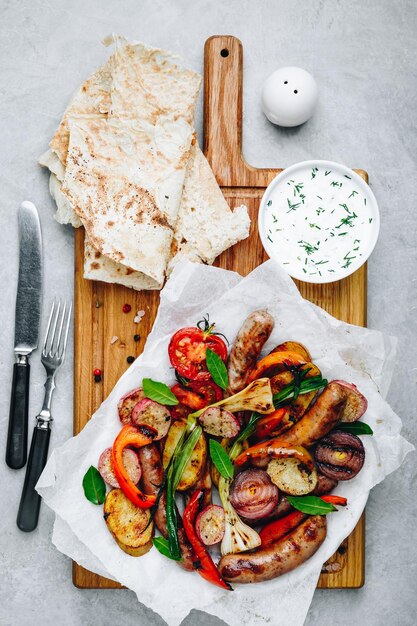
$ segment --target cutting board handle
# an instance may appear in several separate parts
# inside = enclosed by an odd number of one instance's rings
[[[246,187],[266,187],[278,171],[269,168],[259,169],[247,164],[242,155],[242,86],[243,64],[243,49],[240,40],[232,36],[220,35],[211,37],[205,42],[204,55],[204,152],[220,186],[225,187],[235,186]]]
[[[212,36],[205,42],[204,56],[204,152],[220,185],[229,186],[236,184],[236,179],[241,177],[241,169],[244,165],[242,154],[242,84],[243,50],[240,40],[232,36]]]

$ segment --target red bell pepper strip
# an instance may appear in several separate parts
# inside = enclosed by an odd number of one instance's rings
[[[114,441],[111,453],[111,460],[114,473],[123,492],[130,501],[137,506],[144,509],[152,507],[156,501],[156,496],[144,494],[133,482],[129,477],[123,463],[123,451],[127,446],[131,446],[135,448],[140,448],[151,443],[157,434],[156,430],[150,426],[142,425],[136,427],[130,424],[128,424],[123,427]]]
[[[202,577],[209,582],[224,589],[232,590],[231,585],[223,580],[217,568],[205,546],[198,538],[194,528],[195,520],[199,511],[200,505],[203,495],[203,490],[196,490],[193,494],[183,513],[183,525],[188,539],[199,562],[200,566],[197,570]]]
[[[314,462],[311,455],[306,448],[299,446],[295,446],[279,439],[273,439],[260,443],[250,447],[239,455],[234,461],[235,465],[239,466],[252,459],[262,459],[266,460],[270,458],[285,458],[292,457],[303,463],[311,472],[314,468]]]
[[[257,422],[256,426],[256,430],[253,436],[258,440],[264,440],[273,436],[274,431],[281,425],[284,419],[288,412],[288,408],[280,408],[269,414],[263,417]]]
[[[279,540],[295,528],[307,518],[307,515],[299,511],[295,511],[283,517],[270,523],[263,527],[259,533],[259,535],[262,541],[262,547],[267,547]]]
[[[346,498],[335,495],[329,494],[331,495],[326,495],[320,496],[322,500],[328,503],[330,503],[337,506],[346,506],[347,504],[347,500]]]
[[[191,390],[184,389],[181,385],[177,384],[170,388],[172,392],[175,395],[179,402],[189,407],[194,410],[199,410],[203,408],[207,405],[206,401],[197,393]]]

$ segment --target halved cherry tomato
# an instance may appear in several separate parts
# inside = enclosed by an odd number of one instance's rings
[[[171,339],[168,348],[168,352],[171,364],[181,375],[191,380],[208,381],[211,377],[206,365],[206,351],[208,347],[215,352],[225,362],[227,358],[227,346],[223,339],[219,336],[211,333],[210,330],[204,331],[194,327],[187,327],[181,329],[174,334]]]
[[[188,383],[187,387],[191,388],[194,392],[202,396],[205,402],[205,406],[212,404],[219,401],[223,399],[223,391],[215,382],[211,380],[209,381],[195,380]]]
[[[191,408],[180,402],[180,403],[174,406],[169,406],[168,408],[170,412],[172,420],[182,420],[187,418],[189,414],[193,412]]]
[[[190,381],[183,386],[179,384],[174,385],[171,390],[177,398],[179,402],[194,410],[198,410],[219,401],[223,398],[223,394],[221,388],[212,381],[200,381]]]

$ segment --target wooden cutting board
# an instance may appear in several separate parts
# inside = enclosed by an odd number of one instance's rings
[[[146,338],[152,327],[159,301],[159,292],[136,292],[121,286],[83,280],[83,251],[84,231],[78,228],[75,235],[75,335],[74,434],[79,433],[128,367],[127,356],[136,356],[142,352]],[[218,258],[216,265],[245,275],[267,259],[257,233],[257,213],[260,200],[266,187],[281,169],[257,169],[247,164],[242,155],[242,78],[243,56],[240,40],[230,36],[215,36],[207,40],[205,48],[204,97],[204,151],[227,200],[232,208],[245,203],[253,220],[249,238],[230,249]],[[298,287],[305,298],[319,305],[336,317],[347,322],[362,326],[366,325],[366,265],[345,280],[333,284],[317,285],[298,282]],[[324,566],[318,584],[319,588],[358,588],[364,584],[364,541],[365,523],[363,516],[348,539],[344,541],[337,552]],[[90,572],[73,563],[73,583],[80,588],[121,588],[118,584]],[[141,309],[147,312],[139,326],[133,323],[135,312]],[[95,383],[92,375],[93,369],[99,367],[103,373],[102,383]],[[122,313],[122,307],[126,302],[133,308],[129,314]],[[356,170],[367,181],[367,173]],[[116,336],[120,339],[111,345],[112,336]],[[140,335],[139,341],[133,340],[136,333]]]

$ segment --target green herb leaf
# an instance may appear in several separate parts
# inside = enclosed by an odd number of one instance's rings
[[[144,378],[142,382],[143,391],[145,396],[146,397],[159,403],[164,405],[171,406],[177,405],[179,401],[166,384],[159,382],[153,380],[148,378]]]
[[[175,489],[173,485],[173,473],[174,467],[173,465],[169,467],[166,485],[166,521],[168,536],[168,542],[170,554],[174,557],[175,560],[180,557],[181,553],[178,537],[178,526],[177,511],[175,503]]]
[[[98,470],[94,466],[90,466],[83,478],[82,484],[84,491],[85,496],[88,500],[94,504],[98,505],[103,503],[105,499],[106,495],[106,487],[105,483]]]
[[[164,556],[173,560],[177,561],[181,560],[181,557],[178,558],[177,556],[172,554],[170,550],[168,540],[163,537],[158,536],[158,537],[153,538],[153,544],[158,551]]]
[[[333,512],[337,510],[335,506],[322,500],[320,497],[314,496],[293,496],[287,495],[287,498],[290,504],[296,509],[304,513],[311,515],[324,515],[328,513]]]
[[[210,453],[211,459],[213,463],[221,475],[222,476],[227,479],[232,479],[234,475],[234,471],[232,462],[229,457],[227,453],[219,443],[215,439],[210,439],[209,444]]]
[[[228,385],[228,377],[226,365],[223,361],[214,351],[207,347],[206,354],[206,359],[207,367],[215,383],[220,387],[225,390],[227,389]]]
[[[276,409],[289,404],[294,400],[295,392],[296,390],[295,381],[292,381],[278,393],[273,396],[274,405]],[[300,382],[296,397],[324,387],[327,385],[328,381],[320,376],[314,376],[308,379],[304,379]]]
[[[363,422],[340,422],[337,426],[337,430],[341,430],[345,432],[357,435],[373,435],[373,431],[371,427],[367,424]]]

